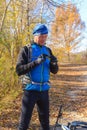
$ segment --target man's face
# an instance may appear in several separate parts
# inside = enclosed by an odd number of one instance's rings
[[[47,34],[43,34],[43,35],[34,36],[34,41],[40,45],[41,45],[41,46],[45,44],[46,40],[48,35]]]

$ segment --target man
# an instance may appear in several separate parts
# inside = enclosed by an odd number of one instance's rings
[[[25,74],[27,74],[30,80],[30,83],[27,84],[24,90],[24,93],[22,101],[22,105],[21,116],[18,130],[26,130],[28,129],[32,114],[33,109],[35,104],[37,104],[38,111],[39,117],[40,122],[43,129],[44,130],[49,130],[49,96],[48,92],[50,87],[49,83],[50,73],[51,72],[55,74],[57,73],[58,69],[57,58],[54,56],[53,55],[51,49],[45,46],[45,43],[48,35],[48,31],[47,27],[43,24],[38,24],[34,29],[33,33],[34,37],[34,40],[32,44],[31,45],[32,50],[31,55],[31,56],[28,55],[28,53],[25,48],[27,47],[23,47],[19,55],[16,67],[16,71],[19,76]],[[30,59],[28,58],[30,57]]]

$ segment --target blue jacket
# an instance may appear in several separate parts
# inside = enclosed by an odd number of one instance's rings
[[[46,60],[40,64],[35,67],[30,71],[29,72],[28,74],[31,80],[32,81],[36,83],[44,83],[49,81],[50,75],[50,59],[46,58]],[[41,47],[36,44],[33,44],[32,47],[31,62],[36,60],[41,54],[48,54],[46,55],[50,56],[50,52],[49,49],[45,46],[43,46]],[[42,85],[34,84],[30,83],[29,85],[28,83],[25,89],[30,90],[36,90],[41,91],[48,90],[50,87],[48,83],[46,84],[40,84]]]
[[[28,55],[28,49],[25,47],[22,48],[19,54],[17,63],[16,67],[16,71],[19,76],[25,74],[27,74],[31,80],[32,81],[36,83],[34,84],[30,83],[31,84],[27,84],[25,89],[28,90],[44,91],[49,89],[50,87],[50,86],[47,82],[49,81],[50,77],[50,72],[55,73],[53,74],[57,73],[58,69],[58,65],[56,64],[57,65],[52,65],[49,58],[46,58],[46,60],[40,64],[36,66],[33,63],[38,57],[39,56],[42,54],[48,54],[46,55],[51,56],[53,55],[51,50],[48,47],[44,46],[39,46],[38,44],[34,43],[32,44],[31,45],[32,50],[31,57],[31,58]],[[37,83],[42,83],[40,84],[36,84]],[[28,59],[29,57],[30,59]]]

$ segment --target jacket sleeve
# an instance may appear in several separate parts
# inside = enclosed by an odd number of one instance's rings
[[[25,45],[20,51],[19,53],[17,62],[16,67],[16,71],[18,75],[19,76],[27,73],[35,66],[36,66],[34,62],[32,62],[28,63],[28,51],[29,51],[27,47]]]
[[[53,72],[51,73],[56,74],[57,73],[59,69],[58,62],[55,62],[55,64],[52,64],[50,61],[50,72]],[[49,49],[50,53],[50,57],[54,56],[50,48]]]

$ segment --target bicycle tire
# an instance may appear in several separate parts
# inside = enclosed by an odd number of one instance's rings
[[[70,129],[71,130],[77,130],[79,128],[86,128],[87,130],[87,122],[81,121],[74,121],[72,122],[71,122],[69,127]]]

